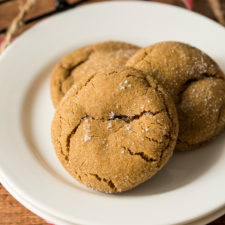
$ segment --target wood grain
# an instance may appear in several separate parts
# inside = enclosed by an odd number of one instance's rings
[[[45,225],[47,224],[44,220],[32,213],[27,209],[23,206],[9,194],[1,184],[0,185],[0,225]]]
[[[0,6],[0,30],[9,26],[13,19],[17,14],[19,11],[20,7],[24,4],[25,0],[12,0],[14,1],[9,1],[1,5]],[[26,17],[25,20],[31,19],[49,12],[55,9],[55,0],[38,0],[36,4],[31,10]],[[74,3],[78,1],[79,0],[70,0],[67,2],[72,3]]]
[[[0,225],[48,225],[45,221],[31,212],[23,206],[10,195],[0,183]],[[18,12],[20,7],[25,0],[12,0],[8,2],[0,5],[0,30],[4,28],[9,26],[11,22]],[[39,0],[37,4],[29,13],[25,19],[30,19],[35,17],[54,10],[55,0]],[[193,10],[210,18],[216,20],[214,15],[208,3],[208,1],[204,0],[195,0],[195,2]],[[155,0],[155,2],[158,2],[170,4],[182,7],[184,7],[183,1],[179,0]],[[225,225],[225,215],[212,223],[209,225]],[[21,33],[28,29],[32,26],[38,22],[33,22],[23,28],[20,32]],[[91,3],[100,1],[102,0],[91,0],[83,4],[91,4]],[[225,12],[225,0],[221,0],[222,8]],[[73,3],[79,0],[68,0],[68,2]],[[0,39],[3,38],[4,34],[0,34]]]

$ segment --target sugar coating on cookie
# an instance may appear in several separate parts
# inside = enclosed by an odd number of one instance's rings
[[[158,80],[171,95],[177,107],[179,123],[179,134],[176,149],[181,150],[188,150],[196,148],[203,145],[220,133],[220,131],[225,127],[225,83],[224,75],[216,63],[207,55],[198,49],[187,44],[176,42],[161,42],[139,50],[129,59],[126,65],[140,70]]]
[[[67,97],[62,100],[57,108],[54,119],[52,123],[52,140],[58,157],[65,168],[75,178],[89,187],[96,190],[109,193],[125,191],[131,189],[147,180],[163,167],[171,156],[176,143],[178,132],[178,124],[175,106],[173,102],[161,86],[149,76],[147,77],[140,71],[131,68],[121,67],[119,68],[105,69],[96,73],[89,78],[79,81],[77,86],[70,89],[67,94]]]
[[[54,106],[56,107],[62,98],[72,85],[78,81],[81,77],[86,76],[87,78],[93,74],[97,70],[107,67],[120,66],[124,66],[127,60],[140,48],[134,45],[122,42],[111,41],[101,42],[103,43],[92,44],[82,48],[78,49],[64,57],[60,61],[56,66],[52,73],[50,86],[51,90],[51,95]]]

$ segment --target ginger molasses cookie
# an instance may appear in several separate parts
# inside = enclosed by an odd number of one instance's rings
[[[62,100],[57,108],[52,124],[52,139],[58,158],[69,173],[78,180],[87,186],[96,190],[109,193],[125,191],[131,189],[149,179],[163,167],[171,156],[176,143],[178,131],[178,125],[175,105],[168,95],[160,85],[149,76],[145,76],[142,72],[131,68],[121,67],[102,70],[97,72],[83,83],[80,80],[77,85],[71,88],[67,93],[67,97]]]
[[[176,105],[178,114],[179,124],[179,134],[176,149],[181,150],[189,150],[200,146],[212,139],[225,127],[225,86],[224,75],[216,63],[207,55],[198,49],[187,44],[176,42],[161,42],[137,51],[135,55],[129,59],[126,65],[141,70],[145,73],[150,75],[161,83],[171,95]]]
[[[90,45],[76,50],[63,58],[57,65],[54,70],[52,74],[50,88],[51,86],[51,95],[54,106],[56,107],[61,99],[73,84],[77,82],[82,76],[86,76],[87,78],[97,70],[102,68],[116,66],[124,66],[127,61],[140,47],[123,42],[109,41],[108,42],[104,42]]]

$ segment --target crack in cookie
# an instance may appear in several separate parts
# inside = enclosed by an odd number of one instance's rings
[[[64,79],[60,80],[59,85],[59,91],[62,96],[64,96],[67,91],[65,92],[62,87],[64,82],[68,80],[68,78],[70,78],[72,74],[73,71],[86,62],[90,59],[91,55],[93,52],[94,51],[90,51],[86,58],[80,61],[80,62],[78,61],[75,65],[71,65],[71,67],[67,68],[64,67],[62,63],[61,66],[65,71]]]
[[[131,152],[133,151],[129,148],[122,146],[121,147],[125,150],[129,153],[129,154],[133,156],[134,155],[141,157],[144,161],[149,162],[153,162],[157,161],[157,160],[151,157],[150,157],[143,152]]]
[[[105,178],[101,178],[98,174],[91,174],[90,172],[90,175],[95,177],[98,181],[106,183],[109,187],[109,188],[115,192],[117,192],[117,188],[115,184],[114,184],[112,180],[109,180]]]

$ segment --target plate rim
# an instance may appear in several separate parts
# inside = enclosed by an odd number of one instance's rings
[[[48,223],[50,222],[55,224],[61,224],[65,222],[65,224],[63,225],[68,225],[72,223],[65,221],[63,221],[53,215],[47,214],[45,213],[47,212],[42,212],[41,209],[38,209],[31,205],[31,203],[23,199],[23,197],[19,196],[19,194],[5,182],[4,183],[4,188],[20,203],[27,208],[33,213],[43,219]],[[214,212],[207,215],[201,217],[189,223],[184,223],[184,225],[199,225],[203,224],[212,222],[220,217],[224,215],[225,211],[225,207],[221,207],[223,208],[220,208]]]

